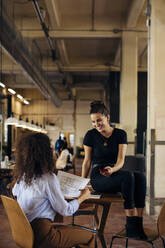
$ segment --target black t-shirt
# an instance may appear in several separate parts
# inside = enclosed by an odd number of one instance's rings
[[[109,138],[105,138],[102,134],[95,129],[92,129],[87,132],[84,138],[83,144],[87,146],[92,147],[92,164],[112,164],[112,165],[116,163],[118,154],[119,144],[127,144],[127,135],[125,131],[121,129],[115,128],[114,129],[111,136]]]

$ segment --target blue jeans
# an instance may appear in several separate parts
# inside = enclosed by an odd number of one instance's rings
[[[108,177],[101,175],[99,171],[99,167],[96,167],[92,169],[91,176],[91,181],[90,181],[92,186],[95,191],[103,193],[114,193],[121,192],[122,195],[124,199],[124,208],[127,209],[131,209],[135,207],[138,208],[144,208],[145,204],[146,188],[146,178],[144,174],[140,172],[132,172],[120,169],[120,170],[114,173],[110,176]]]

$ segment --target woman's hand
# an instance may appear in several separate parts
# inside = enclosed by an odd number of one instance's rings
[[[113,172],[113,167],[107,166],[102,169],[100,169],[100,174],[104,175],[105,176],[111,176]]]
[[[91,194],[89,189],[86,187],[85,189],[81,191],[81,194],[78,198],[79,204],[89,198],[90,198]]]

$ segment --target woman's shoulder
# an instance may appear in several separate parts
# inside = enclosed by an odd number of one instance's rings
[[[57,180],[57,177],[55,173],[46,173],[42,176],[41,180],[45,182],[46,184],[46,182],[55,181]]]
[[[120,134],[121,133],[126,134],[126,131],[122,129],[118,128],[114,128],[114,130],[115,132]]]
[[[83,144],[89,146],[93,146],[93,143],[95,139],[96,135],[96,129],[92,129],[88,130],[84,137]]]
[[[59,188],[59,180],[56,174],[54,173],[46,173],[45,175],[44,173],[43,179],[44,181],[43,182],[45,185],[46,189],[49,189],[53,187],[53,188],[55,187]]]
[[[114,134],[120,143],[125,144],[127,144],[127,134],[125,130],[119,128],[115,128],[114,130]]]
[[[95,135],[97,132],[98,131],[94,128],[89,130],[86,132],[86,135]]]

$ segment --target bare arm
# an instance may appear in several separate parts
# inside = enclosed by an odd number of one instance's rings
[[[82,177],[86,178],[88,176],[91,164],[91,157],[92,147],[91,147],[84,145],[85,156],[84,159],[82,166]]]
[[[80,204],[87,199],[90,198],[91,195],[89,189],[87,188],[85,188],[82,192],[80,196],[79,196],[77,200],[78,200],[79,204]]]
[[[127,148],[127,144],[119,144],[119,148],[117,160],[116,165],[115,163],[114,167],[112,167],[108,166],[104,168],[105,170],[102,174],[106,176],[108,176],[115,172],[119,170],[123,167],[126,153]]]

